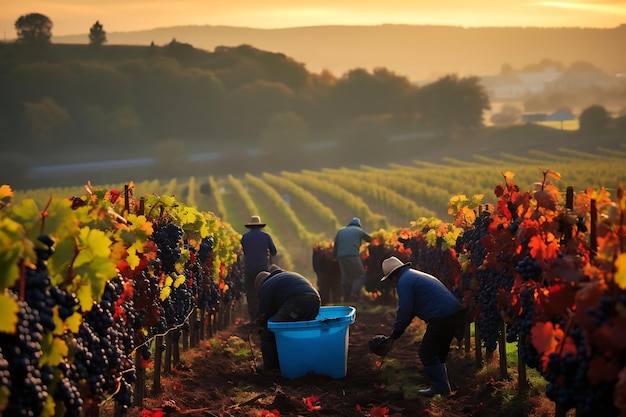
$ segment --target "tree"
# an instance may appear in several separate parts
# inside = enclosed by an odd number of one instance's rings
[[[52,21],[45,15],[37,13],[30,13],[19,17],[15,23],[15,28],[17,32],[18,40],[20,42],[32,44],[49,44],[52,34],[51,30],[53,25]]]
[[[605,130],[609,126],[610,120],[609,114],[603,105],[593,105],[588,107],[582,111],[579,117],[579,131],[586,133],[599,133]]]
[[[418,92],[419,110],[423,120],[433,128],[437,129],[444,134],[448,134],[460,129],[471,129],[481,127],[483,123],[483,112],[491,108],[487,93],[477,77],[470,77],[460,78],[455,75],[447,75],[433,83],[425,86]]]
[[[90,45],[95,46],[99,46],[107,42],[106,33],[103,28],[103,25],[97,20],[90,29],[89,37],[89,41]]]

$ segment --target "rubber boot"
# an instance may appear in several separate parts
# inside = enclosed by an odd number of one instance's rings
[[[424,369],[431,379],[431,384],[430,388],[423,390],[419,390],[419,394],[424,396],[431,397],[438,394],[443,395],[448,395],[451,391],[448,379],[446,364],[437,364],[435,365],[428,366]]]

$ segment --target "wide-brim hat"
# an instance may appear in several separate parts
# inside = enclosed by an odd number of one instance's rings
[[[245,224],[245,227],[250,228],[255,228],[253,227],[261,228],[266,226],[266,224],[261,222],[261,218],[258,215],[254,215],[250,217],[250,222]]]
[[[380,280],[381,282],[386,280],[390,275],[400,268],[407,266],[411,266],[410,262],[403,263],[401,260],[394,256],[391,256],[383,261],[382,265],[382,269],[384,276]]]

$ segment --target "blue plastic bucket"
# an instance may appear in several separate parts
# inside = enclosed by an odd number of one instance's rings
[[[291,379],[298,378],[310,373],[324,375],[337,379],[345,377],[347,373],[347,363],[349,340],[349,325],[355,322],[356,308],[349,306],[322,306],[316,320],[292,322],[274,322],[270,319],[268,323],[268,329],[274,332],[276,337],[281,375],[286,378]]]

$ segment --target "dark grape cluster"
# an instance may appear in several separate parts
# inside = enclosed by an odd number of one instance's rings
[[[8,378],[2,378],[8,380],[6,387],[10,389],[9,400],[3,413],[8,416],[38,416],[42,411],[47,395],[48,385],[53,379],[53,369],[49,366],[45,366],[40,362],[42,337],[45,330],[40,321],[40,316],[38,311],[32,308],[24,301],[19,300],[14,296],[19,308],[16,334],[0,333],[0,350],[3,356],[2,361],[10,371]],[[0,365],[0,369],[4,366]]]
[[[173,223],[167,222],[156,226],[152,235],[152,240],[156,243],[158,250],[158,254],[163,271],[168,274],[175,272],[175,263],[179,260],[181,252],[181,241],[183,234],[182,228]]]
[[[213,249],[213,242],[211,238],[210,237],[206,237],[202,239],[198,253],[198,257],[199,259],[202,263],[206,263],[211,257]]]
[[[121,319],[119,309],[124,307],[116,304],[123,290],[122,278],[118,278],[108,281],[100,303],[94,303],[91,310],[84,315],[76,339],[76,351],[73,364],[76,371],[75,380],[86,380],[88,384],[90,399],[99,402],[117,391],[114,397],[118,406],[125,408],[131,406],[131,399],[127,396],[121,395],[118,384],[122,384],[127,376],[132,378],[134,367],[134,363],[128,359],[134,347],[134,340],[132,330],[133,324],[127,321],[129,316],[125,316],[126,321]]]
[[[518,351],[520,356],[526,365],[536,369],[539,367],[541,359],[540,355],[533,346],[531,342],[531,329],[533,325],[534,305],[534,293],[528,288],[523,288],[520,292],[521,311],[515,322],[510,324],[507,328],[507,334],[506,336],[507,342],[511,343],[517,340],[518,344]]]
[[[514,270],[522,277],[524,281],[533,280],[539,283],[542,272],[542,269],[537,261],[531,257],[527,255],[522,260],[518,262]]]
[[[542,374],[548,382],[546,389],[546,396],[564,409],[576,409],[576,416],[584,417],[603,416],[616,416],[620,414],[613,403],[613,384],[605,381],[595,384],[591,384],[587,376],[589,369],[589,361],[590,357],[587,351],[586,342],[583,331],[578,327],[573,327],[568,333],[576,345],[576,355],[570,353],[560,356],[554,353],[549,356],[547,370]]]
[[[78,310],[78,302],[74,296],[51,283],[47,268],[47,261],[54,252],[54,242],[48,235],[41,235],[35,248],[37,260],[35,269],[26,269],[24,292],[14,289],[13,294],[19,305],[17,329],[15,335],[0,333],[0,376],[3,386],[9,387],[10,393],[9,402],[5,411],[6,415],[26,416],[39,415],[49,394],[53,396],[55,402],[61,402],[65,407],[65,415],[69,417],[79,417],[82,413],[82,401],[76,385],[66,380],[67,362],[62,361],[56,371],[51,365],[41,363],[42,338],[56,328],[53,307],[57,307],[60,319],[65,319]],[[10,369],[9,376],[5,375],[3,369],[5,365]],[[49,387],[57,387],[49,393]],[[19,293],[24,299],[17,299]]]

